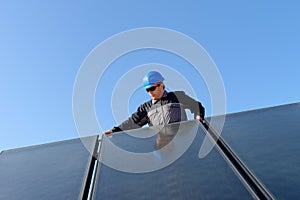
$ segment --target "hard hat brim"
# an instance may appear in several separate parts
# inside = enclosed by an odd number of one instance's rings
[[[157,83],[152,83],[150,84],[144,85],[144,88],[148,89],[149,88],[156,84]]]

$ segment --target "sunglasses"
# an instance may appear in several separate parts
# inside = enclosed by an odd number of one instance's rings
[[[161,85],[159,84],[155,85],[157,86],[153,86],[151,87],[146,89],[147,92],[153,91],[157,90],[155,89]]]

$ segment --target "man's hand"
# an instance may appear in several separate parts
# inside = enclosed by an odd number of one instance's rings
[[[113,131],[111,130],[107,130],[109,131],[105,131],[104,134],[107,135],[113,133]]]
[[[196,117],[197,121],[198,119],[206,129],[207,131],[209,128],[209,126],[208,125],[201,116],[197,115]]]
[[[203,120],[201,116],[199,115],[197,115],[196,118],[198,120],[201,122],[203,122]]]

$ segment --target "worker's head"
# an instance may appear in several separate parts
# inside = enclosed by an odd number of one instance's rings
[[[163,96],[164,90],[165,87],[163,82],[164,80],[163,76],[160,73],[156,71],[150,71],[145,75],[143,79],[143,83],[144,87],[151,97],[152,99],[157,100],[161,98]]]

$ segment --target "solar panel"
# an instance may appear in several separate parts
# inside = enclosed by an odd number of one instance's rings
[[[80,199],[85,195],[87,180],[93,164],[93,157],[87,149],[93,150],[97,148],[98,142],[98,135],[89,137],[58,142],[34,146],[3,151],[0,155],[0,199],[74,199]]]
[[[94,190],[93,199],[200,199],[252,199],[251,195],[225,160],[220,153],[218,148],[213,148],[211,152],[205,157],[201,159],[198,156],[199,150],[206,134],[197,121],[189,121],[176,124],[171,124],[160,130],[151,127],[147,128],[133,130],[126,133],[117,133],[110,136],[104,136],[101,144],[100,159],[101,163],[98,165],[96,181]]]
[[[300,117],[300,104],[298,103],[280,106],[239,113],[232,114],[227,116],[222,136],[238,155],[271,192],[276,199],[299,199],[300,195],[299,191],[300,179],[300,125],[299,121]]]
[[[98,148],[98,136],[94,136],[4,151],[0,152],[0,199],[87,199],[90,186],[93,187],[92,199],[216,199],[250,199],[254,196],[260,195],[253,184],[248,178],[247,171],[254,172],[254,177],[259,179],[258,184],[263,183],[266,192],[271,191],[271,195],[278,199],[296,199],[300,197],[298,190],[300,182],[300,153],[299,140],[300,126],[298,120],[300,116],[300,103],[231,114],[227,116],[224,129],[218,143],[206,157],[200,159],[198,154],[207,133],[197,121],[190,121],[171,124],[164,127],[151,127],[118,133],[103,137],[100,152],[100,162],[93,177],[94,157]],[[234,157],[231,157],[231,149],[237,154],[237,164]],[[95,183],[90,183],[95,176]],[[240,159],[246,164],[238,163]],[[246,172],[241,168],[246,166]],[[229,147],[229,154],[225,152]]]

